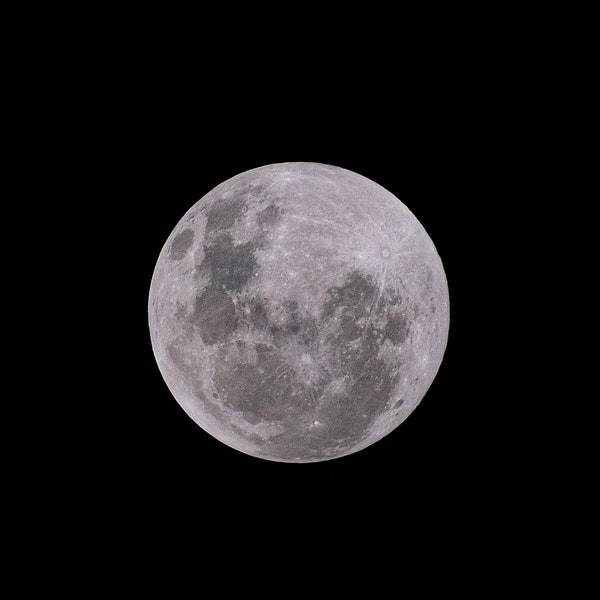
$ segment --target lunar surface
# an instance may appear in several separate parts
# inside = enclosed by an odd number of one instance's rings
[[[359,451],[390,433],[416,408],[431,384],[443,358],[449,327],[449,304],[447,284],[441,260],[423,226],[400,200],[371,180],[345,169],[316,163],[285,163],[265,166],[239,174],[211,190],[186,213],[170,235],[156,264],[149,295],[149,325],[154,353],[161,372],[173,396],[197,424],[220,441],[246,454],[269,460],[301,463],[329,460]]]

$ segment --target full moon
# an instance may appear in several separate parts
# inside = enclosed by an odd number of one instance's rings
[[[449,302],[446,276],[434,244],[419,221],[398,198],[371,180],[343,168],[315,163],[284,163],[260,167],[235,176],[216,187],[189,209],[169,236],[158,258],[149,293],[149,326],[154,354],[165,382],[178,403],[201,428],[226,445],[252,456],[280,462],[303,463],[329,460],[354,453],[380,440],[402,423],[421,401],[438,371],[446,347],[449,325]]]

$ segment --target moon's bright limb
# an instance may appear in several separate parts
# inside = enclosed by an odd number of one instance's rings
[[[171,233],[156,263],[149,296],[149,325],[155,357],[168,387],[189,416],[208,433],[228,445],[252,456],[283,462],[312,462],[337,458],[363,449],[395,429],[420,402],[438,371],[446,345],[449,325],[448,289],[443,266],[432,241],[416,218],[400,200],[371,180],[344,169],[316,163],[285,163],[265,166],[242,173],[217,186],[190,209]]]

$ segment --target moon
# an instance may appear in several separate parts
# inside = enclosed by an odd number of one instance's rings
[[[447,282],[441,259],[423,226],[400,200],[376,183],[354,172],[330,165],[297,162],[267,165],[236,175],[213,189],[189,209],[169,236],[159,256],[152,279],[148,303],[150,336],[155,357],[168,388],[187,414],[208,434],[240,452],[267,460],[295,463],[325,461],[355,453],[386,436],[407,418],[423,398],[438,371],[446,347],[449,325],[449,302]]]

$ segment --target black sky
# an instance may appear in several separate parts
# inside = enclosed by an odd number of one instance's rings
[[[365,578],[372,596],[378,583],[402,594],[404,578],[420,566],[419,590],[431,583],[483,584],[476,596],[487,596],[504,582],[512,594],[522,588],[521,573],[551,584],[575,544],[551,545],[558,524],[568,530],[578,510],[576,458],[564,458],[579,434],[579,407],[589,401],[570,392],[556,399],[543,388],[578,378],[579,372],[541,358],[540,346],[557,356],[580,353],[553,341],[556,330],[586,328],[576,311],[544,307],[557,296],[589,297],[587,288],[557,256],[570,245],[584,209],[571,209],[574,186],[554,204],[542,187],[553,188],[562,174],[551,166],[575,145],[560,146],[561,116],[566,130],[591,130],[576,123],[580,96],[574,83],[580,58],[567,56],[568,42],[558,26],[543,21],[551,11],[493,10],[493,14],[427,6],[427,14],[416,20],[378,7],[334,8],[329,20],[323,8],[301,4],[283,9],[267,7],[194,6],[195,15],[149,7],[134,11],[91,8],[89,14],[37,9],[9,27],[17,39],[8,43],[8,69],[19,76],[5,87],[14,105],[5,115],[18,137],[7,153],[24,168],[5,203],[26,209],[21,222],[6,214],[7,239],[16,230],[16,266],[32,286],[26,313],[35,331],[24,336],[25,352],[14,354],[27,370],[16,377],[7,361],[7,381],[15,381],[18,393],[6,392],[6,404],[24,406],[23,430],[5,453],[5,463],[18,474],[4,492],[21,506],[6,513],[19,541],[6,547],[26,565],[18,585],[57,580],[115,592],[126,579],[135,596],[143,582],[153,587],[170,556],[174,574],[166,573],[168,598],[182,574],[192,574],[197,595],[214,566],[225,567],[217,589],[227,593],[236,579],[247,591],[269,587],[280,573],[273,564],[290,568],[283,594],[304,584],[313,596],[321,576],[336,588]],[[166,388],[152,354],[147,322],[147,299],[153,269],[164,241],[187,209],[219,183],[247,169],[284,161],[313,161],[339,165],[372,179],[401,199],[425,227],[443,260],[450,293],[450,334],[442,368],[421,404],[397,430],[373,446],[343,459],[308,465],[279,464],[246,456],[214,440],[188,418]],[[545,548],[560,568],[541,567],[538,578],[532,564]],[[7,292],[20,303],[25,295],[16,279],[5,276]],[[35,553],[48,571],[47,579],[31,566]],[[575,107],[563,105],[560,94],[573,95]],[[4,429],[11,435],[15,423],[7,417]],[[574,497],[574,507],[566,510],[562,499]],[[30,236],[30,222],[44,233]],[[562,422],[547,427],[548,414]],[[22,260],[25,245],[32,260]],[[565,83],[560,68],[573,78]],[[374,555],[371,570],[362,567]]]

